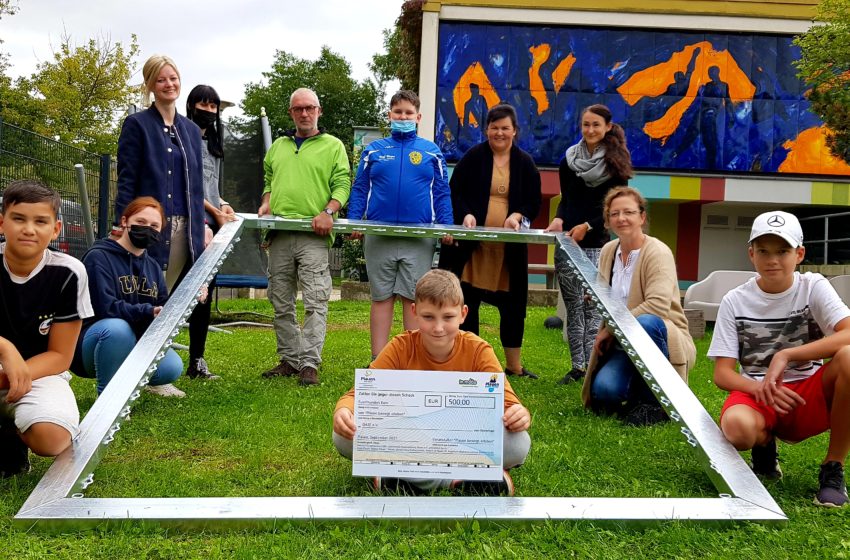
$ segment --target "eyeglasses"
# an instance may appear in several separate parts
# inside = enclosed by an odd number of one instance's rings
[[[637,216],[641,211],[629,210],[609,212],[608,217],[615,219],[619,218],[621,215],[627,218],[631,218]]]
[[[305,113],[311,114],[315,112],[319,107],[315,105],[310,105],[306,106],[296,106],[290,107],[289,111],[296,114]]]

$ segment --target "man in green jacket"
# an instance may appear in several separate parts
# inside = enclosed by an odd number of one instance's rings
[[[328,250],[333,240],[331,233],[334,215],[347,201],[351,186],[349,162],[343,142],[317,128],[322,111],[316,92],[301,87],[291,94],[289,112],[297,127],[275,141],[266,154],[264,161],[264,192],[258,216],[269,215],[298,219],[311,218],[313,233],[274,231],[269,242],[269,298],[275,310],[275,326],[279,364],[262,374],[266,378],[298,375],[302,386],[316,385],[326,331],[328,301],[331,295],[332,285],[329,269]],[[303,329],[298,324],[296,313],[296,297],[299,286],[302,292],[305,314]]]

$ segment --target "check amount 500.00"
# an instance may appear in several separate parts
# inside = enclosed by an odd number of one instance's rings
[[[354,475],[381,476],[479,479],[488,480],[501,478],[503,429],[501,419],[503,412],[503,383],[492,379],[495,374],[479,374],[444,372],[423,372],[423,376],[411,376],[409,372],[387,372],[368,369],[371,377],[384,377],[387,383],[376,382],[355,390],[355,419],[357,426],[354,447]],[[482,376],[480,383],[474,376]],[[440,378],[449,373],[449,379]],[[406,382],[407,387],[399,387]]]

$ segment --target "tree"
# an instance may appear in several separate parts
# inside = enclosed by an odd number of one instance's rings
[[[57,137],[62,141],[97,153],[114,153],[117,145],[118,117],[133,99],[134,89],[128,85],[138,48],[136,36],[132,35],[128,49],[121,42],[112,42],[109,37],[91,39],[82,46],[73,45],[69,35],[64,35],[58,49],[54,51],[52,60],[40,63],[32,76],[19,78],[9,92],[3,108],[4,118],[18,125],[47,136]]]
[[[0,52],[0,97],[10,88],[11,82],[5,73],[8,66],[7,57],[6,53]],[[11,15],[15,13],[18,7],[10,0],[0,0],[0,19],[2,19],[3,15]],[[0,45],[2,45],[3,41],[0,37]]]
[[[811,88],[808,95],[812,111],[820,117],[832,132],[827,139],[827,143],[834,155],[850,163],[850,4],[845,0],[822,0],[818,7],[816,19],[821,23],[816,23],[805,33],[795,38],[794,42],[801,48],[801,58],[795,63],[799,71],[799,75]]]
[[[391,79],[396,78],[400,80],[402,88],[418,92],[419,83],[422,24],[422,10],[425,0],[408,0],[403,3],[401,13],[395,23],[395,27],[391,30],[387,29],[383,31],[385,53],[374,55],[370,68],[382,84]]]
[[[4,14],[12,15],[17,11],[17,7],[13,0],[0,0],[0,20]]]
[[[251,118],[243,118],[237,123],[240,128],[248,130],[260,115],[260,108],[265,107],[272,130],[276,132],[293,128],[294,124],[288,112],[290,94],[297,88],[305,87],[315,90],[320,100],[323,112],[318,125],[342,141],[350,153],[353,142],[353,126],[379,126],[383,121],[379,97],[379,88],[370,80],[357,81],[352,78],[350,64],[341,56],[333,52],[327,47],[323,47],[319,58],[314,61],[302,59],[283,51],[277,51],[271,70],[262,74],[266,83],[250,83],[246,85],[242,109]]]

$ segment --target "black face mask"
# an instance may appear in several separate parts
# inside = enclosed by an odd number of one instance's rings
[[[196,108],[193,113],[192,119],[201,129],[205,129],[209,128],[216,123],[217,117],[217,113],[199,109]]]
[[[160,239],[160,232],[159,232],[151,226],[139,225],[130,225],[128,235],[131,242],[137,249],[146,249],[150,246],[159,243]]]

